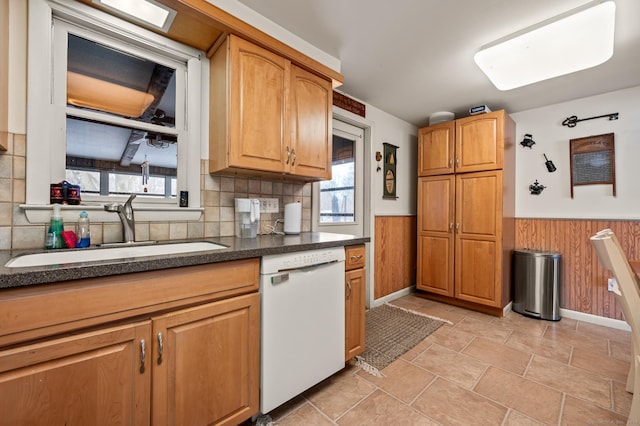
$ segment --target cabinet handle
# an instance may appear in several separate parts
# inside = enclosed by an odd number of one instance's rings
[[[140,366],[139,370],[140,374],[144,374],[145,370],[146,353],[145,346],[145,340],[141,338],[140,345]]]
[[[289,164],[291,153],[289,148],[287,145],[286,149],[287,155],[286,164]]]
[[[163,354],[163,337],[161,332],[160,331],[157,335],[158,345],[158,354],[157,363],[159,366],[162,362]]]
[[[456,223],[456,233],[460,232],[459,231],[460,224],[458,223]]]
[[[292,153],[293,157],[291,165],[294,166],[296,161],[296,154],[295,149],[292,149]]]
[[[362,258],[362,254],[358,254],[360,255],[353,255],[350,257],[352,261],[353,260],[358,260]]]
[[[346,298],[349,299],[352,291],[352,288],[349,280],[345,283],[347,284],[348,292]]]
[[[451,233],[453,229],[453,223],[450,223],[449,226],[449,232]]]
[[[459,162],[460,164],[459,157],[456,157],[456,162],[455,160],[456,167],[459,167]]]
[[[449,160],[448,167],[451,168],[453,164],[453,160],[450,158]]]

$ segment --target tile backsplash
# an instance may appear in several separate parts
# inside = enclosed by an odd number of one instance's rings
[[[201,202],[204,212],[198,221],[166,222],[136,222],[136,239],[141,240],[175,240],[189,238],[209,238],[223,236],[233,236],[235,232],[235,198],[278,198],[278,213],[262,213],[259,233],[269,233],[278,220],[276,231],[283,231],[284,205],[293,202],[302,202],[302,232],[311,231],[311,184],[296,183],[235,176],[216,176],[208,174],[208,160],[201,160]],[[25,135],[9,134],[7,151],[0,151],[0,249],[41,249],[44,243],[45,224],[29,224],[24,213],[18,205],[25,203],[25,176],[26,152]],[[92,244],[122,241],[122,226],[118,223],[97,223],[92,221],[91,226]],[[76,224],[65,223],[67,230]]]

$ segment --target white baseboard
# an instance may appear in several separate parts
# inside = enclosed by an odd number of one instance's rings
[[[586,313],[560,308],[560,318],[567,318],[603,326],[626,331],[631,331],[630,327],[625,321],[608,318]],[[379,306],[403,296],[410,294],[415,291],[415,286],[411,286],[403,289],[396,292],[374,300],[372,307]],[[512,309],[512,303],[510,302],[503,310],[504,315],[508,314]]]
[[[586,313],[560,308],[560,314],[561,318],[565,317],[566,318],[573,319],[590,323],[603,326],[626,331],[631,331],[630,327],[625,321],[608,318]]]
[[[415,292],[415,286],[408,287],[388,295],[382,297],[378,299],[373,300],[371,308],[379,306],[398,298]]]

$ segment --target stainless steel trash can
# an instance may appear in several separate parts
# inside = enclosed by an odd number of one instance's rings
[[[512,310],[527,316],[554,321],[560,320],[560,313],[561,254],[554,252],[523,249],[513,251],[512,262],[512,285],[514,298]]]

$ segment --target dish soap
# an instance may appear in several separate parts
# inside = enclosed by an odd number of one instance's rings
[[[63,221],[61,213],[61,208],[59,204],[54,204],[53,207],[53,214],[52,214],[46,238],[45,247],[47,249],[57,249],[64,248],[65,246],[62,236],[62,233],[64,229]]]
[[[90,247],[90,223],[87,211],[82,211],[79,216],[76,232],[77,238],[76,248],[80,248]]]

